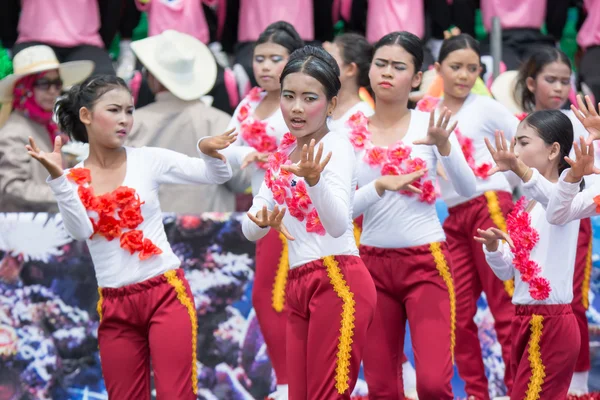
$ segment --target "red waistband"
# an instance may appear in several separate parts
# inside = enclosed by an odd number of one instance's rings
[[[404,248],[382,248],[364,245],[359,245],[359,251],[361,256],[382,257],[408,257],[418,255],[427,254],[431,254],[431,244],[426,244],[417,246]],[[447,246],[446,242],[440,242],[440,247],[442,250],[446,250]]]
[[[290,269],[288,273],[288,280],[293,280],[307,275],[317,270],[321,270],[326,269],[322,259],[319,259],[305,264],[295,268]],[[359,262],[362,263],[362,261],[359,257],[351,255],[335,255],[335,260],[340,264],[355,263]]]
[[[465,202],[449,208],[448,211],[450,214],[458,212],[468,208],[472,208],[475,205],[479,205],[486,204],[487,206],[488,200],[484,192],[484,194],[481,195]],[[505,200],[512,202],[512,194],[508,192],[502,191],[489,191],[485,193],[489,193],[495,193],[499,200]]]
[[[145,291],[150,289],[156,286],[167,283],[167,279],[164,273],[141,282],[124,286],[117,288],[100,288],[103,297],[122,297],[133,294]],[[177,278],[184,279],[185,275],[182,268],[175,269]]]
[[[573,314],[571,304],[559,304],[545,305],[515,305],[515,315],[520,316],[528,316],[535,314],[545,316],[568,315]]]

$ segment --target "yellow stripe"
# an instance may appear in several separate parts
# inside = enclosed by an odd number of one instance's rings
[[[339,394],[345,393],[350,388],[348,383],[349,377],[352,339],[354,334],[355,306],[354,296],[346,282],[336,260],[333,256],[327,256],[322,258],[333,288],[337,295],[342,301],[341,325],[338,348],[336,367],[336,388]]]
[[[488,191],[483,194],[487,200],[488,208],[491,218],[495,225],[501,230],[505,232],[507,231],[506,222],[500,206],[498,197],[496,191]],[[509,279],[511,280],[504,281],[504,287],[506,292],[512,297],[514,292],[514,279]]]
[[[451,342],[450,346],[452,361],[454,365],[455,334],[456,326],[456,301],[455,290],[452,277],[445,258],[443,252],[442,252],[440,243],[430,243],[430,250],[432,254],[438,271],[448,289],[450,304],[450,316],[451,326],[450,328]]]
[[[98,290],[99,298],[97,304],[97,312],[99,316],[99,321],[101,322],[103,317],[103,313],[102,308],[104,298],[103,297],[102,292],[102,288],[99,287]]]
[[[198,390],[197,385],[197,366],[196,362],[197,340],[197,322],[196,311],[192,301],[187,294],[185,286],[182,281],[177,275],[176,270],[171,270],[164,273],[168,283],[175,289],[178,299],[187,310],[191,321],[192,333],[192,374],[191,378],[193,393],[196,394]]]
[[[525,399],[528,400],[536,400],[540,399],[540,395],[544,381],[545,376],[546,378],[545,369],[541,358],[540,343],[543,326],[543,316],[534,314],[533,315],[530,322],[531,328],[531,334],[529,342],[529,354],[528,358],[530,362],[531,374]]]
[[[590,282],[592,266],[592,255],[593,241],[590,237],[586,259],[586,264],[584,274],[584,278],[582,284],[582,302],[585,309],[589,309],[589,298]]]
[[[287,240],[283,234],[279,233],[279,237],[282,243],[282,249],[273,287],[272,292],[272,306],[276,312],[282,312],[285,304],[285,291],[289,267],[288,245]]]
[[[362,230],[354,221],[353,226],[353,231],[356,244],[357,248],[360,244],[360,239],[362,231]]]

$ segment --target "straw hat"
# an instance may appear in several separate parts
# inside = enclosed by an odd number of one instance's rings
[[[517,81],[518,75],[518,71],[514,70],[510,70],[499,75],[492,83],[490,90],[495,99],[509,109],[514,114],[518,114],[524,112],[514,96],[514,91]]]
[[[197,100],[212,89],[216,80],[217,72],[216,62],[209,48],[193,36],[171,30],[166,30],[160,34],[136,41],[131,43],[131,49],[143,65],[174,95],[183,100]]]
[[[54,52],[49,46],[43,45],[36,45],[24,49],[15,55],[13,59],[13,74],[9,75],[0,81],[0,102],[6,103],[12,101],[13,92],[15,83],[22,77],[33,74],[51,70],[58,70],[61,78],[65,87],[71,86],[84,80],[93,72],[94,64],[92,61],[77,61],[62,63],[59,62]]]

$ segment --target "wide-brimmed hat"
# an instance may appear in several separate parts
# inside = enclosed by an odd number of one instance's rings
[[[65,87],[69,87],[86,79],[93,71],[95,63],[91,61],[77,61],[62,63],[59,62],[53,50],[49,46],[43,45],[36,45],[24,49],[15,55],[13,59],[13,74],[9,75],[0,81],[0,102],[9,102],[12,98],[15,83],[22,77],[33,74],[51,70],[58,70],[61,78]]]
[[[217,64],[209,48],[193,36],[171,30],[166,30],[160,34],[144,39],[132,42],[131,48],[139,60],[152,75],[174,95],[183,100],[197,100],[211,90],[216,80],[217,72]]]
[[[514,96],[514,92],[518,77],[518,71],[514,70],[510,70],[499,75],[492,83],[490,90],[495,99],[509,109],[514,114],[519,114],[523,112],[523,110],[518,101]]]

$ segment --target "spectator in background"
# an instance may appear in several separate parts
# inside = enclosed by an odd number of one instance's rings
[[[577,36],[577,42],[584,52],[580,62],[579,69],[580,81],[586,84],[593,93],[596,102],[600,102],[600,4],[600,0],[584,0],[584,6],[587,14]]]
[[[56,0],[52,1],[44,0],[8,0],[9,6],[7,11],[3,10],[3,19],[7,20],[18,21],[17,29],[18,33],[16,43],[12,49],[13,55],[30,46],[43,44],[51,47],[60,62],[66,62],[82,60],[92,60],[95,65],[94,74],[115,74],[113,65],[100,33],[101,19],[99,1],[116,1],[114,0]],[[11,38],[10,32],[4,32],[3,36]],[[113,8],[112,13],[117,14]],[[10,25],[14,26],[14,22]]]
[[[148,84],[156,98],[155,102],[136,110],[134,126],[125,144],[136,147],[148,146],[164,148],[192,156],[196,154],[196,144],[201,137],[220,135],[225,131],[231,118],[228,114],[203,104],[199,99],[213,87],[217,72],[216,62],[210,50],[201,42],[190,35],[170,30],[166,30],[160,34],[132,43],[131,48],[146,70]],[[160,203],[166,212],[189,213],[198,214],[204,212],[235,212],[235,192],[243,192],[250,184],[249,176],[246,180],[245,171],[234,175],[233,179],[222,185],[163,185],[159,190]]]
[[[52,108],[63,87],[78,83],[91,74],[95,64],[90,61],[77,61],[60,64],[51,48],[44,45],[37,45],[25,49],[15,55],[13,62],[14,73],[0,81],[0,99],[2,103],[2,114],[6,113],[13,109],[5,125],[0,128],[0,212],[58,212],[54,197],[46,181],[48,174],[45,168],[30,157],[24,148],[31,136],[43,151],[52,151],[55,137],[60,134],[56,125],[52,120]]]

